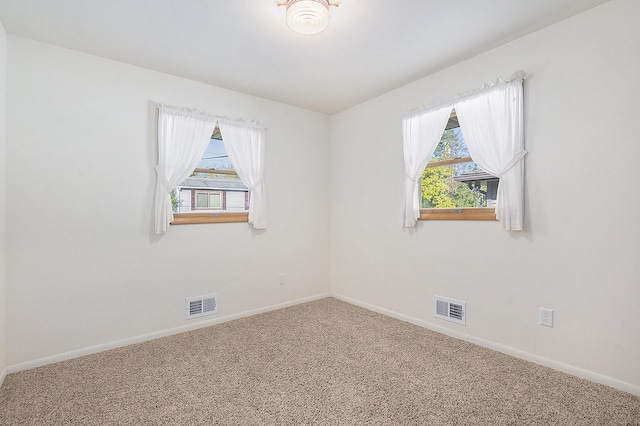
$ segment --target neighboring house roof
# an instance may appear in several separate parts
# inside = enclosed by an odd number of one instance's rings
[[[484,171],[477,171],[475,172],[471,172],[462,174],[454,177],[454,180],[458,182],[466,182],[483,181],[498,180],[499,178]]]
[[[188,177],[177,186],[181,188],[194,189],[236,190],[245,191],[249,190],[247,187],[240,179],[219,178],[194,177]]]

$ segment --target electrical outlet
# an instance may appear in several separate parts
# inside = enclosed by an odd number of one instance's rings
[[[284,273],[280,273],[278,277],[278,284],[280,285],[284,285],[285,283],[285,275]]]
[[[551,309],[544,308],[540,308],[540,324],[545,326],[552,327],[553,327],[553,310]]]

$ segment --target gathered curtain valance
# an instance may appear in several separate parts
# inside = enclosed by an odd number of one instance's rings
[[[157,178],[154,203],[155,234],[165,233],[174,218],[171,201],[170,191],[191,174],[201,158],[210,140],[216,125],[220,127],[223,141],[231,162],[239,177],[250,190],[251,198],[249,209],[249,222],[257,229],[262,229],[267,227],[266,208],[266,195],[264,183],[264,128],[254,123],[239,122],[217,117],[195,110],[158,104],[158,161],[156,166]]]
[[[483,170],[500,178],[496,203],[496,217],[501,223],[504,230],[523,230],[524,204],[524,158],[527,152],[524,148],[523,113],[523,80],[526,75],[520,70],[508,80],[499,79],[496,83],[486,84],[480,90],[463,95],[456,99],[412,113],[404,118],[405,188],[405,227],[414,227],[419,217],[419,201],[418,180],[431,157],[444,130],[448,115],[443,119],[444,111],[455,110],[470,153],[472,158]],[[425,139],[426,133],[432,136]],[[409,182],[410,174],[414,181]]]

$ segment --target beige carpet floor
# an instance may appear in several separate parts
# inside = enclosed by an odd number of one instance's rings
[[[444,425],[640,425],[640,398],[606,387],[458,340],[333,299],[328,298],[293,307],[9,375],[0,389],[0,425]]]

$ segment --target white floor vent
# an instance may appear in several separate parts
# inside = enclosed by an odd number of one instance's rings
[[[434,315],[435,317],[450,321],[464,325],[466,324],[466,302],[459,301],[438,296],[435,296],[435,311]]]
[[[211,295],[189,298],[187,299],[186,314],[186,319],[190,319],[212,314],[217,313],[217,297],[216,293]]]

